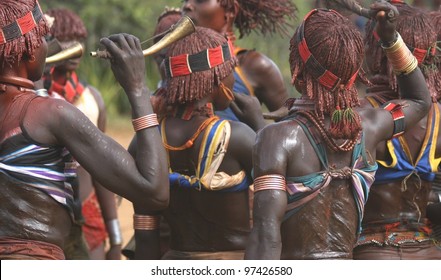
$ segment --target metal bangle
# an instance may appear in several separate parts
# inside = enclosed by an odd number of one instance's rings
[[[120,228],[119,220],[117,219],[113,219],[111,220],[106,222],[108,230],[110,245],[113,246],[118,245],[122,245],[123,239],[122,241],[122,236]]]

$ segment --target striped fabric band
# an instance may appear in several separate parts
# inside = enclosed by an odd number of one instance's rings
[[[397,137],[403,134],[404,133],[405,125],[405,118],[404,114],[402,110],[402,105],[393,103],[389,103],[385,105],[384,104],[383,108],[391,113],[394,121],[394,127],[393,138]]]
[[[313,14],[318,11],[326,11],[333,12],[338,14],[335,10],[321,9],[313,9],[306,15],[302,23],[299,28],[298,37],[299,42],[298,47],[299,53],[302,59],[306,66],[311,72],[312,76],[323,86],[332,91],[333,91],[338,87],[349,89],[353,85],[358,74],[358,69],[344,85],[341,79],[330,71],[325,68],[317,61],[308,48],[304,34],[304,25],[306,20]]]
[[[39,21],[43,18],[43,14],[40,6],[37,0],[36,3],[32,11],[30,11],[24,16],[5,26],[0,28],[0,44],[3,44],[9,41],[19,38],[29,32],[36,27]]]
[[[165,67],[168,78],[172,78],[172,77],[188,75],[194,72],[203,71],[208,70],[217,66],[231,59],[234,55],[234,49],[230,40],[228,42],[222,45],[215,48],[211,48],[192,55],[184,54],[164,59]]]
[[[281,175],[273,174],[271,175],[264,175],[254,179],[254,192],[256,192],[266,190],[277,190],[286,191],[286,186],[287,188],[285,177]]]

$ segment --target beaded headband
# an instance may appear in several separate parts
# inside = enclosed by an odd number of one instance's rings
[[[192,55],[184,54],[176,56],[166,58],[164,61],[166,73],[169,78],[188,75],[194,72],[203,71],[208,70],[217,66],[229,60],[234,57],[233,46],[230,40],[228,42],[222,45],[215,48],[211,48]]]
[[[36,27],[39,21],[43,19],[43,13],[39,4],[37,0],[36,3],[32,10],[27,13],[22,17],[17,19],[13,22],[5,26],[0,28],[0,44],[5,44],[5,43],[21,37],[29,32]]]
[[[306,66],[311,72],[311,74],[321,85],[330,90],[333,91],[338,87],[343,87],[349,89],[353,85],[358,74],[358,70],[354,73],[350,79],[344,85],[341,79],[330,71],[323,67],[319,62],[312,54],[307,45],[304,33],[304,26],[307,19],[313,14],[319,11],[333,12],[337,14],[339,13],[335,11],[328,9],[313,9],[305,16],[300,26],[299,25],[298,40],[299,42],[298,47],[299,53],[302,59]]]

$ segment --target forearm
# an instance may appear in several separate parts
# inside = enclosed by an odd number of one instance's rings
[[[250,235],[249,240],[249,244],[246,249],[245,254],[245,259],[251,260],[255,260],[259,259],[264,260],[268,260],[272,259],[275,260],[280,259],[282,245],[281,241],[280,234],[276,232],[269,232],[267,227],[266,232],[258,226],[255,225]]]
[[[158,128],[155,124],[141,129],[134,127],[136,140],[136,150],[137,152],[135,157],[136,165],[139,171],[149,182],[152,187],[152,192],[150,196],[153,202],[158,205],[159,208],[154,207],[157,211],[163,209],[168,203],[168,188],[164,187],[164,182],[168,181],[167,158],[165,150],[162,144],[162,140],[160,136]],[[145,99],[134,101],[132,97],[132,116],[134,120],[144,116],[152,116],[153,110],[150,102],[146,102],[144,94],[143,94],[135,99]]]
[[[155,230],[135,230],[135,240],[136,244],[135,253],[135,260],[154,260],[160,259],[161,255],[160,250],[160,235],[159,228]]]
[[[160,213],[156,212],[152,212],[142,206],[134,204],[133,226],[135,234],[134,233],[136,247],[135,248],[135,259],[160,259],[161,255],[160,246]]]
[[[118,218],[116,203],[116,199],[115,194],[103,187],[98,182],[94,182],[94,186],[96,194],[100,207],[104,222],[105,222],[107,232],[109,237],[109,241],[111,246],[122,246],[122,236]]]
[[[398,85],[400,89],[400,95],[402,99],[406,99],[411,100],[418,103],[419,106],[421,106],[422,110],[428,109],[430,105],[431,99],[430,101],[430,96],[425,79],[420,69],[416,68],[414,71],[407,75],[398,75],[397,78]]]

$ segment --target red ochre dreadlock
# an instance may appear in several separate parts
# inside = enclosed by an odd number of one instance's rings
[[[182,17],[182,13],[180,8],[175,8],[165,7],[164,11],[161,14],[157,19],[157,23],[153,36],[156,36],[166,31]],[[154,43],[158,42],[163,36],[159,36],[153,39]]]
[[[23,55],[33,57],[35,50],[42,44],[42,36],[45,36],[48,32],[48,28],[46,20],[43,18],[38,23],[36,27],[24,35],[0,45],[0,59],[3,63],[2,67],[5,65],[11,65],[22,60]],[[0,27],[2,28],[13,22],[17,19],[22,17],[32,10],[36,4],[36,0],[0,0]]]
[[[432,19],[432,23],[437,33],[437,56],[435,62],[438,68],[439,69],[437,70],[441,72],[441,7],[440,5],[440,9],[436,11],[431,12],[430,15]]]
[[[289,20],[295,19],[297,10],[297,8],[292,0],[269,0],[265,1],[257,0],[236,0],[239,4],[239,12],[235,20],[235,25],[238,29],[240,34],[239,38],[249,34],[254,30],[259,30],[262,35],[272,34],[278,32],[287,33],[286,27],[289,26]],[[221,6],[225,8],[228,12],[234,8],[234,0],[218,0]]]
[[[319,10],[310,16],[304,23],[304,36],[309,49],[312,54],[319,63],[325,68],[340,78],[344,84],[360,69],[363,60],[364,52],[363,44],[361,34],[349,23],[348,19],[335,12]],[[352,111],[353,107],[359,106],[358,93],[354,84],[347,88],[344,86],[338,86],[332,91],[321,84],[314,77],[311,69],[307,67],[303,61],[299,51],[299,35],[300,30],[299,27],[290,42],[290,55],[289,59],[292,76],[293,85],[297,79],[301,79],[305,83],[306,91],[302,93],[315,102],[315,113],[318,119],[323,121],[325,113],[333,118],[334,113],[345,111],[350,114],[350,125],[336,124],[336,127],[332,127],[328,131],[329,135],[335,139],[355,139],[361,130],[361,125],[356,111]],[[366,81],[361,75],[362,81]]]
[[[76,40],[80,41],[87,38],[87,30],[81,18],[77,14],[72,11],[68,9],[62,8],[55,9],[47,10],[47,14],[55,19],[52,27],[51,28],[51,35],[60,41],[67,41]]]
[[[441,96],[441,73],[437,68],[435,61],[436,55],[436,47],[437,35],[431,18],[429,13],[419,8],[408,5],[404,3],[396,3],[391,1],[397,8],[400,15],[396,21],[396,29],[400,34],[403,40],[409,48],[417,48],[421,50],[428,51],[419,66],[422,71],[433,100],[438,100]],[[368,64],[372,74],[388,76],[390,86],[398,96],[397,80],[391,66],[387,61],[386,56],[379,43],[375,35],[375,21],[369,21],[366,26],[365,45],[366,43],[366,59],[371,61]]]
[[[167,82],[167,93],[161,97],[164,98],[167,105],[175,105],[188,103],[199,100],[213,92],[216,86],[220,86],[220,81],[232,73],[237,62],[236,58],[232,57],[231,59],[209,70],[194,72],[188,75],[172,77]],[[214,48],[226,43],[227,39],[222,35],[210,29],[201,27],[196,27],[196,32],[178,41],[170,46],[167,52],[167,57],[177,56],[183,54],[195,54],[199,52],[210,48]]]

